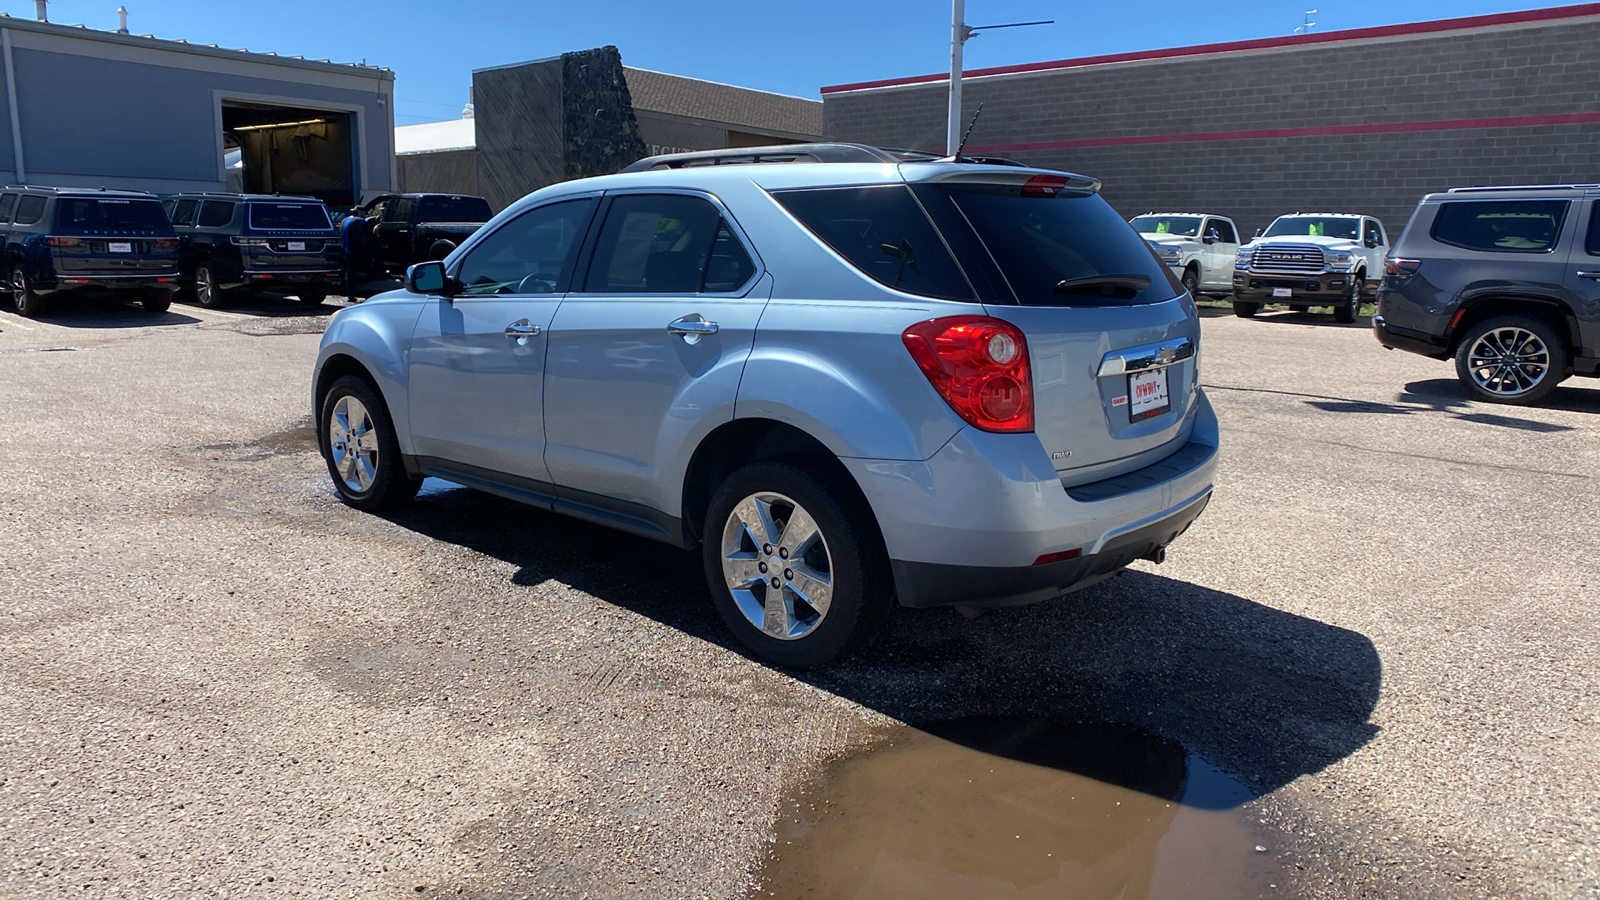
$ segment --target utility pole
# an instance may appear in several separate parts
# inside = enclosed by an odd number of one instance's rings
[[[962,133],[961,106],[963,55],[964,42],[985,30],[1053,24],[1055,20],[1025,22],[973,27],[964,24],[964,0],[952,0],[951,55],[947,136],[945,152],[953,157],[961,146]]]

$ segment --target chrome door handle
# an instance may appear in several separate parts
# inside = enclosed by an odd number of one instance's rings
[[[540,326],[530,323],[528,319],[524,318],[510,324],[506,328],[504,333],[509,338],[515,339],[518,345],[526,345],[529,337],[540,334],[541,330]]]
[[[1584,279],[1596,280],[1600,280],[1600,271],[1577,271],[1577,276]]]
[[[667,333],[681,337],[689,344],[693,345],[706,335],[716,334],[719,330],[719,326],[716,322],[707,320],[699,314],[691,314],[673,321],[667,325]]]

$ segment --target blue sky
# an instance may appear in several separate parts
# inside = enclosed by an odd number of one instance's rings
[[[564,52],[615,43],[628,65],[808,97],[826,85],[935,72],[948,68],[949,0],[811,0],[773,3],[637,0],[430,0],[125,0],[133,33],[238,48],[385,66],[396,71],[397,125],[456,118],[464,104],[473,69],[553,56]],[[967,43],[967,68],[1289,34],[1302,20],[1302,10],[1317,6],[1317,30],[1323,31],[1546,7],[1552,3],[1488,0],[1235,0],[1231,2],[1065,2],[1061,0],[967,0],[967,22],[974,25],[1053,18],[1055,25],[991,32]],[[114,30],[119,0],[51,0],[51,21]],[[3,0],[0,12],[32,19],[33,0]]]

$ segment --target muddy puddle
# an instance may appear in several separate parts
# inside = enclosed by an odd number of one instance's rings
[[[1213,900],[1279,896],[1277,868],[1240,807],[1252,797],[1237,780],[1186,751],[1180,744],[1125,725],[1061,725],[1035,720],[974,718],[924,728],[897,728],[864,753],[842,759],[780,806],[775,843],[763,863],[756,898],[858,898],[924,900],[1039,898],[1082,900]]]

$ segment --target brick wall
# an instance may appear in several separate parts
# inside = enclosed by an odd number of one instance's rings
[[[1156,209],[1212,211],[1234,217],[1247,234],[1284,212],[1316,209],[1372,213],[1398,234],[1421,194],[1469,184],[1600,182],[1600,21],[1596,16],[1535,23],[1100,65],[965,80],[964,119],[985,104],[967,151],[989,151],[1034,164],[1101,177],[1106,199],[1127,216]],[[825,134],[831,139],[938,150],[943,148],[947,84],[934,84],[825,93]],[[1523,119],[1486,128],[1484,120]]]

